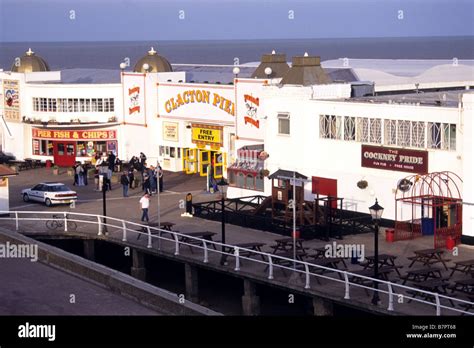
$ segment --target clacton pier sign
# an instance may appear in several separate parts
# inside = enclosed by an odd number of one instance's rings
[[[363,167],[381,169],[424,174],[428,172],[428,152],[426,151],[413,150],[398,148],[392,148],[366,145],[362,145],[361,154],[361,166]]]

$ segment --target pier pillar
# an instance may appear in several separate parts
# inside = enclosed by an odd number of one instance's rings
[[[333,304],[331,301],[321,298],[317,297],[313,297],[313,312],[315,316],[333,316]]]
[[[84,240],[83,243],[83,253],[85,258],[92,261],[95,261],[95,241],[91,239],[92,240]]]
[[[147,280],[146,279],[145,257],[144,253],[140,252],[136,249],[132,249],[132,259],[131,276],[143,281]]]
[[[198,288],[198,271],[196,267],[191,265],[187,263],[185,263],[185,287],[186,293],[185,295],[188,300],[195,303],[198,303],[199,299]]]
[[[253,316],[260,314],[260,298],[256,294],[256,285],[255,283],[245,279],[244,282],[244,294],[242,297],[242,303],[243,315]]]

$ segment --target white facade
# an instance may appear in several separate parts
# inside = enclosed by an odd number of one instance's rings
[[[287,87],[265,86],[262,106],[265,116],[265,132],[264,145],[269,157],[264,164],[271,174],[279,169],[296,171],[311,178],[313,176],[337,180],[337,196],[344,198],[344,208],[366,213],[377,197],[384,210],[384,218],[395,219],[395,191],[399,180],[409,175],[409,172],[363,167],[361,161],[363,144],[386,148],[427,151],[428,163],[427,172],[450,171],[460,176],[464,181],[462,189],[463,199],[467,202],[474,202],[473,131],[473,108],[474,94],[466,93],[458,107],[402,105],[349,101],[316,99],[311,88],[291,86]],[[463,235],[474,236],[474,208],[465,204],[463,211]],[[408,133],[398,134],[400,143],[405,138],[411,143],[400,144],[387,142],[389,132],[384,124],[392,124],[400,126],[399,132],[407,125]],[[451,137],[446,142],[435,146],[430,136],[437,125],[446,125],[445,130],[451,131],[442,135]],[[356,135],[361,132],[358,128],[348,135],[347,124],[360,121],[363,129],[367,129],[366,139],[358,139]],[[260,194],[263,192],[230,188],[228,193],[232,197]],[[279,119],[283,117],[289,119],[289,134],[280,134]],[[409,219],[411,208],[398,209],[398,219],[403,220]],[[310,182],[305,185],[305,200],[313,200],[312,186]],[[271,180],[265,179],[264,195],[271,195]],[[360,189],[356,183],[362,179],[368,182],[367,189]],[[413,131],[418,126],[419,144]],[[322,129],[328,120],[330,124],[329,129]],[[373,139],[371,133],[372,121],[374,125]],[[351,119],[346,123],[345,118]]]
[[[344,198],[344,209],[367,212],[376,199],[385,207],[384,218],[395,219],[395,191],[398,181],[411,173],[397,170],[387,170],[361,166],[362,146],[371,145],[381,148],[424,151],[427,157],[427,172],[451,171],[463,178],[462,197],[468,203],[474,203],[474,119],[474,94],[466,90],[458,107],[403,105],[350,99],[351,84],[337,84],[310,86],[280,86],[278,80],[244,79],[236,78],[233,85],[186,83],[185,73],[140,73],[122,72],[120,84],[58,84],[58,72],[24,74],[0,72],[0,95],[3,101],[0,105],[0,143],[3,150],[14,154],[18,158],[52,159],[51,154],[37,148],[40,141],[60,140],[83,141],[74,137],[90,136],[89,131],[107,131],[112,138],[105,139],[108,145],[113,142],[119,158],[127,160],[143,151],[147,155],[149,164],[161,163],[164,169],[204,175],[209,164],[220,164],[220,174],[226,175],[226,169],[237,161],[237,152],[243,148],[262,148],[269,157],[265,161],[265,169],[272,173],[279,169],[293,170],[309,177],[319,177],[337,180],[337,196]],[[253,190],[249,185],[234,185],[229,188],[228,197],[239,197],[260,194],[271,195],[270,179],[262,179],[264,184]],[[465,204],[463,212],[463,234],[474,237],[474,206]],[[5,94],[14,81],[18,82],[17,98],[12,106],[7,106]],[[311,183],[306,183],[305,199],[312,200],[314,196]],[[439,127],[440,144],[433,144],[432,133]],[[367,189],[360,189],[356,183],[362,180],[369,182]],[[88,160],[87,156],[76,156],[79,161]],[[64,140],[62,130],[70,132]],[[38,128],[52,133],[37,133]],[[402,208],[399,218],[404,219]]]

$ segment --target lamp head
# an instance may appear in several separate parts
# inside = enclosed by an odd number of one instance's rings
[[[378,204],[378,200],[376,198],[375,204],[370,207],[369,206],[369,210],[373,220],[376,221],[380,221],[384,210],[384,208]]]

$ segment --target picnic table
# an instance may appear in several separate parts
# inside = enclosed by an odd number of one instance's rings
[[[452,267],[451,266],[452,271],[450,275],[450,277],[457,271],[463,273],[474,275],[474,259],[469,259],[471,260],[460,261],[454,262],[456,266]]]
[[[10,166],[14,166],[18,172],[19,171],[26,170],[30,165],[27,161],[17,160],[12,160],[8,162],[9,167]]]
[[[293,251],[282,251],[275,254],[276,253],[272,254],[275,256],[279,256],[285,258],[285,259],[274,257],[272,257],[272,262],[274,265],[278,265],[288,267],[292,267],[295,263],[293,259],[294,255]],[[299,261],[303,261],[304,257],[308,255],[305,251],[297,250],[296,255],[296,260]],[[301,268],[303,266],[300,264],[296,264],[297,268]],[[286,277],[286,274],[283,268],[281,268],[282,272]],[[265,271],[268,269],[269,265],[267,265],[264,270]]]
[[[292,251],[293,249],[293,243],[294,239],[292,237],[289,237],[285,238],[277,239],[274,241],[278,244],[270,246],[270,247],[274,249],[272,254],[278,254],[276,253],[283,252]],[[303,246],[303,239],[299,238],[295,239],[296,250],[303,251],[304,253],[305,249]]]
[[[373,284],[373,281],[369,279],[363,278],[360,276],[366,277],[375,278],[375,271],[373,268],[365,269],[360,271],[350,272],[356,275],[350,275],[350,280],[351,282],[365,286],[369,286]],[[378,279],[389,281],[389,274],[393,271],[393,267],[388,267],[384,266],[386,267],[381,267],[378,271]],[[367,288],[363,288],[368,296],[369,292]]]
[[[259,255],[265,262],[265,258],[263,254],[255,253],[258,252],[262,252],[262,246],[266,245],[265,243],[257,242],[249,242],[245,243],[241,243],[229,246],[223,246],[223,252],[233,254],[236,248],[239,248],[239,256],[249,257],[253,255]],[[221,265],[225,263],[229,255],[223,253],[221,260]],[[242,250],[242,248],[246,249],[248,250]],[[242,261],[239,262],[243,265]]]
[[[213,242],[213,241],[212,237],[217,234],[216,233],[207,231],[202,231],[204,232],[196,232],[184,233],[183,235],[179,236],[179,241],[183,243],[192,244],[188,245],[190,249],[191,253],[193,253],[192,246],[193,245],[198,245],[202,245],[202,239],[208,241]],[[214,250],[217,250],[215,244],[211,242],[211,246],[212,246]],[[197,238],[199,239],[194,239]]]
[[[456,280],[454,286],[451,287],[452,291],[452,292],[457,291],[466,294],[470,295],[474,295],[474,279],[465,279],[461,280]]]
[[[399,276],[401,276],[400,271],[399,273],[399,268],[403,268],[403,266],[397,266],[395,263],[396,256],[388,254],[381,254],[379,255],[378,256],[378,260],[379,268],[386,267],[390,267],[395,271],[396,271]],[[367,269],[374,268],[375,262],[375,256],[367,256],[366,259],[367,260],[365,263],[361,263],[359,264],[365,268],[363,269]]]
[[[446,252],[442,249],[425,249],[414,251],[415,256],[407,258],[412,261],[408,268],[411,268],[415,262],[419,262],[426,266],[430,266],[437,263],[442,263],[446,270],[448,270],[446,263],[451,260],[445,259],[441,256]]]
[[[321,258],[325,258],[325,256],[327,249],[324,247],[323,247],[314,248],[315,252],[316,250],[316,254],[310,255],[314,258],[317,259]]]
[[[447,290],[449,286],[449,282],[447,282],[447,279],[437,278],[439,279],[435,279],[427,280],[414,285],[421,290],[439,293],[444,295],[448,295]],[[424,300],[431,302],[435,302],[435,296],[431,294],[425,292],[412,290],[409,290],[406,292],[414,296],[412,298],[419,297]],[[449,300],[452,306],[455,306],[452,300]],[[413,300],[409,298],[408,303],[409,303]]]
[[[330,268],[334,270],[330,270],[322,268],[317,267],[313,267],[312,270],[315,273],[322,274],[335,272],[335,270],[342,270],[347,269],[347,265],[345,263],[344,259],[339,257],[335,257],[337,258],[318,258],[311,262],[309,263],[312,265],[320,266]],[[339,279],[343,279],[341,272],[337,272]],[[318,282],[319,283],[320,283],[318,278],[316,278]],[[311,256],[315,258],[315,255]],[[340,265],[342,264],[343,266]]]
[[[436,267],[429,267],[427,268],[412,270],[408,270],[406,275],[404,277],[400,277],[400,279],[403,279],[403,286],[407,281],[411,281],[417,283],[423,282],[431,278],[441,278],[442,276],[441,271],[442,270]]]
[[[168,231],[173,232],[179,232],[177,231],[173,231],[171,227],[175,225],[175,223],[169,222],[161,222],[159,226],[157,222],[151,222],[147,224],[149,227],[153,227],[153,229],[149,229],[152,235],[157,235],[161,236],[163,233],[162,229]],[[140,228],[136,230],[142,232],[147,233],[149,228],[145,227],[140,227]],[[137,241],[140,238],[141,234],[140,232],[137,237]],[[160,229],[157,230],[158,226]]]

